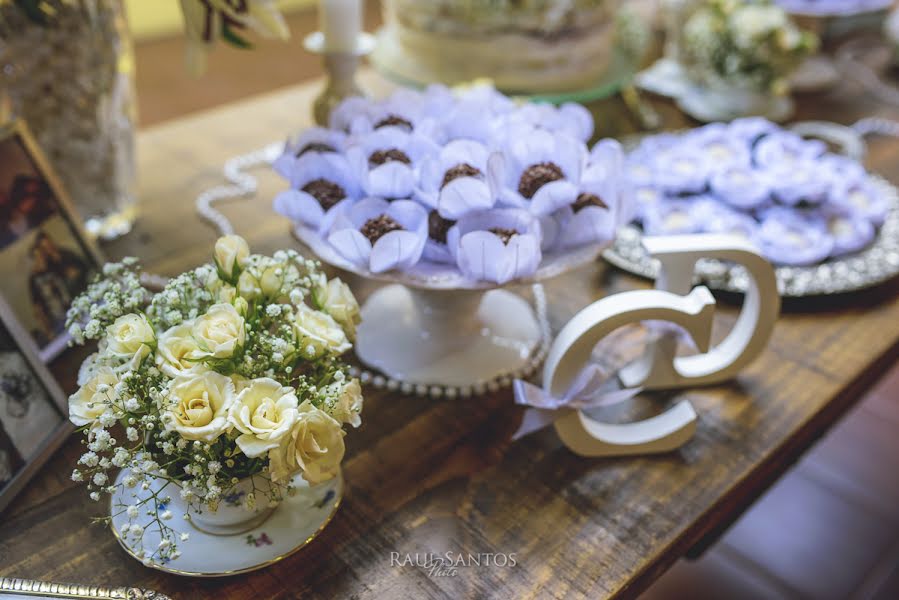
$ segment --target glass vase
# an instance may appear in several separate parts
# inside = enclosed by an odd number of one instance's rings
[[[136,181],[135,152],[136,104],[134,90],[134,61],[132,45],[121,0],[60,0],[24,1],[0,0],[0,84],[10,99],[13,115],[25,120],[73,201],[90,234],[101,239],[113,239],[128,232],[136,215]]]

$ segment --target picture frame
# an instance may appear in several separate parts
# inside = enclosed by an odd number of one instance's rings
[[[74,599],[115,600],[171,600],[168,596],[155,591],[133,587],[121,587],[113,588],[90,585],[61,583],[14,578],[2,577],[0,581],[0,600],[23,600],[58,599],[63,598]]]
[[[28,335],[30,343],[42,362],[48,363],[65,349],[69,340],[65,327],[65,314],[71,301],[86,287],[92,275],[100,270],[104,261],[99,249],[87,233],[67,193],[25,123],[18,119],[0,127],[0,279],[4,281],[0,294]]]
[[[35,352],[27,334],[4,299],[0,297],[0,515],[15,496],[75,429],[68,419],[67,398],[55,379]]]

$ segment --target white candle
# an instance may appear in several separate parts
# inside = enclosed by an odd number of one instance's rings
[[[324,36],[325,50],[331,52],[355,52],[357,45],[357,41],[362,29],[362,0],[319,0],[320,29]]]

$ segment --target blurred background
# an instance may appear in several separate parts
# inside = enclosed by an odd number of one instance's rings
[[[238,49],[227,44],[218,44],[214,52],[209,53],[206,73],[199,77],[192,74],[184,67],[185,41],[179,0],[125,0],[127,15],[135,45],[137,94],[140,126],[144,127],[193,112],[302,82],[322,74],[321,58],[304,51],[302,44],[305,35],[317,29],[316,0],[280,0],[278,4],[290,29],[291,37],[287,42],[253,36],[253,50]],[[365,29],[372,32],[381,22],[380,0],[365,0]]]

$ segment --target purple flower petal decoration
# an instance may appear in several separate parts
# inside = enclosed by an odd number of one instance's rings
[[[656,183],[661,189],[670,194],[680,194],[699,193],[705,191],[708,185],[709,167],[704,157],[693,148],[685,148],[681,151],[661,154],[656,160],[654,166]]]
[[[833,237],[828,233],[825,220],[804,215],[789,209],[780,208],[767,211],[755,237],[755,244],[769,260],[779,265],[804,266],[820,262],[830,255],[834,247]]]
[[[758,230],[758,224],[756,220],[749,215],[735,211],[718,211],[705,222],[704,231],[708,233],[721,233],[739,236],[751,241],[754,240]]]
[[[816,205],[822,203],[827,197],[829,186],[829,180],[813,162],[800,162],[766,171],[766,176],[773,195],[779,202],[790,206],[803,205]]]
[[[424,158],[419,168],[419,186],[415,191],[415,198],[427,206],[437,209],[442,217],[455,220],[470,212],[492,208],[496,200],[496,188],[492,186],[487,174],[489,151],[484,145],[472,140],[456,140],[449,143],[436,155]]]
[[[751,168],[739,166],[733,166],[727,169],[719,171],[713,175],[710,181],[711,191],[719,198],[731,206],[742,209],[751,209],[761,206],[770,196],[770,191],[767,179]]]
[[[664,199],[654,206],[646,207],[643,223],[644,231],[649,235],[671,235],[701,233],[703,228],[702,214],[698,214],[694,209],[694,202],[688,199]]]
[[[539,129],[517,126],[509,133],[510,137],[502,152],[502,167],[494,170],[503,176],[502,188],[499,192],[499,200],[507,206],[526,209],[539,216],[550,214],[576,198],[576,188],[587,161],[587,150],[584,144],[570,137]]]
[[[542,233],[540,222],[526,211],[514,209],[494,209],[468,215],[459,220],[450,230],[447,236],[447,245],[456,258],[458,267],[465,276],[475,280],[484,280],[502,284],[509,281],[533,276],[542,259],[541,245]]]
[[[375,273],[398,269],[407,269],[417,264],[423,252],[427,235],[427,213],[418,203],[404,200],[389,202],[379,198],[367,198],[357,203],[336,219],[327,239],[344,258]]]
[[[876,227],[882,226],[890,209],[890,204],[887,198],[874,187],[867,182],[847,183],[835,189],[831,199],[831,204],[846,213],[867,219]]]
[[[834,242],[832,256],[839,256],[856,252],[870,244],[874,239],[876,233],[874,225],[867,218],[856,216],[849,216],[833,215],[828,220],[828,230]]]
[[[834,254],[856,251],[873,240],[871,231],[882,224],[890,208],[859,161],[827,152],[827,147],[821,140],[805,139],[760,117],[738,119],[728,124],[714,123],[682,134],[662,134],[646,138],[626,157],[623,170],[632,186],[633,220],[641,225],[646,233],[658,235],[700,232],[732,232],[755,240],[769,260],[778,264],[812,264]]]
[[[315,152],[305,154],[295,160],[290,175],[292,188],[279,194],[274,200],[274,209],[278,213],[316,228],[321,228],[324,223],[333,219],[333,216],[326,218],[338,205],[352,204],[359,198],[361,191],[348,161],[340,154]]]
[[[728,134],[751,145],[760,137],[777,131],[780,129],[778,125],[762,117],[742,117],[734,120],[730,122],[727,128]]]
[[[824,154],[827,146],[819,140],[807,140],[794,133],[781,131],[765,135],[755,144],[753,158],[756,165],[765,168],[778,168],[785,169],[799,163],[804,163],[817,158]]]

